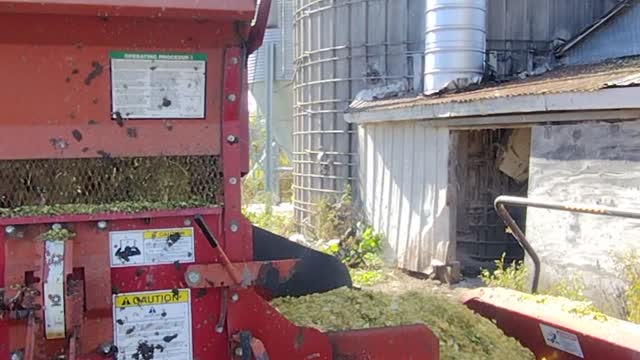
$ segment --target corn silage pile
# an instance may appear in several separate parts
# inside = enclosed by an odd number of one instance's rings
[[[420,323],[427,325],[439,338],[441,358],[461,360],[470,359],[502,359],[507,360],[534,359],[533,354],[514,339],[508,337],[490,321],[474,313],[461,304],[455,303],[440,295],[426,293],[410,292],[399,295],[390,295],[385,293],[343,288],[323,294],[316,294],[299,298],[286,298],[273,300],[273,305],[286,317],[299,326],[315,327],[323,331],[332,331],[401,325]]]

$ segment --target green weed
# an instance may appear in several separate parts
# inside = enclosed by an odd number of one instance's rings
[[[340,197],[332,197],[328,196],[322,199],[316,204],[315,209],[316,213],[313,233],[309,234],[314,238],[324,240],[340,239],[345,237],[354,230],[354,226],[358,221],[357,212],[353,204],[350,187],[346,186]]]
[[[631,252],[618,257],[618,262],[627,284],[627,288],[625,294],[627,316],[629,321],[640,324],[640,252],[636,251],[631,251]]]
[[[295,233],[296,227],[292,216],[279,214],[275,214],[270,206],[267,206],[265,211],[261,212],[250,212],[245,209],[243,212],[249,221],[254,225],[281,236],[288,237]]]
[[[495,261],[496,268],[493,272],[487,269],[482,269],[480,277],[488,287],[499,287],[511,289],[523,292],[527,292],[527,270],[522,261],[514,262],[508,265],[505,261],[506,254],[503,253],[500,259]]]
[[[513,262],[510,264],[505,264],[505,254],[503,253],[500,259],[495,261],[496,268],[493,272],[487,269],[482,269],[480,277],[488,287],[499,287],[511,289],[523,292],[530,292],[527,279],[528,275],[528,270],[524,265],[523,261]],[[541,294],[565,298],[576,301],[587,301],[588,299],[584,294],[585,286],[583,281],[575,276],[570,279],[565,279],[558,282],[547,288],[540,291]]]
[[[382,235],[375,232],[372,227],[368,227],[359,235],[353,236],[338,242],[332,242],[323,249],[324,252],[336,257],[349,267],[351,276],[354,283],[359,286],[370,286],[385,280],[384,263],[381,257],[383,239]]]
[[[588,301],[589,299],[584,295],[584,291],[586,287],[583,280],[574,276],[569,279],[564,279],[557,282],[550,287],[542,291],[543,294],[559,297],[563,297],[571,300],[578,301]]]

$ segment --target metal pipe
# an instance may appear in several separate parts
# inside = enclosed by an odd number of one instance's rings
[[[475,83],[479,81],[484,71],[487,26],[486,22],[487,0],[426,0],[425,23],[425,45],[424,92],[427,96],[439,91],[448,86],[450,82],[460,79],[467,79]]]
[[[515,221],[511,216],[502,203],[498,203],[499,197],[496,201],[495,206],[498,213],[519,243],[532,260],[534,264],[534,276],[533,278],[531,292],[535,294],[538,290],[540,271],[540,260],[537,254],[531,246],[523,233]]]
[[[494,203],[494,207],[521,246],[531,258],[534,264],[534,276],[532,284],[532,293],[537,292],[538,288],[540,272],[540,260],[533,248],[532,248],[525,235],[507,210],[506,205],[522,207],[531,207],[562,211],[627,218],[640,219],[640,211],[595,205],[572,203],[566,203],[542,201],[520,197],[508,196],[498,196]]]
[[[242,278],[240,274],[228,257],[225,251],[221,248],[219,243],[206,223],[202,215],[198,214],[194,216],[194,221],[210,244],[212,248],[218,251],[218,255],[220,256],[222,264],[229,275],[233,280],[235,285],[242,284]]]
[[[394,46],[406,46],[422,43],[417,41],[397,41],[386,43],[388,42],[365,43],[350,45],[338,45],[311,50],[306,51],[294,59],[294,62],[298,65],[313,64],[319,61],[328,61],[332,60],[335,61],[336,57],[330,58],[323,58],[315,60],[308,60],[308,62],[304,63],[305,59],[315,57],[324,53],[332,52],[338,50],[345,50],[354,49],[358,50],[363,49],[381,47],[389,45]],[[338,58],[341,59],[347,59],[370,58],[379,56],[380,55],[368,54],[354,54]],[[414,54],[422,54],[422,52],[410,51],[399,51],[395,52],[391,52],[390,54],[410,57]]]
[[[364,77],[340,78],[328,79],[312,81],[302,83],[293,87],[294,91],[302,88],[307,87],[318,85],[329,84],[341,82],[359,81],[370,80],[403,80],[410,79],[413,77],[408,75],[398,76],[389,76],[379,75],[381,76],[370,77],[362,76]]]
[[[298,160],[294,158],[291,163],[298,164],[303,164],[324,165],[345,166],[351,166],[355,165],[355,163],[349,162],[346,163],[342,162],[336,162],[320,161],[302,160]]]
[[[373,1],[384,1],[382,0],[351,0],[353,1],[348,1],[341,3],[334,3],[330,6],[326,6],[318,9],[326,10],[333,6],[338,7],[342,7],[354,5],[362,3],[367,3]],[[326,0],[316,0],[298,8],[299,9],[295,12],[296,14],[304,12],[307,13],[311,10],[307,10],[307,9],[319,4],[326,2]],[[315,9],[311,11],[315,11]]]
[[[495,200],[495,204],[502,203],[509,205],[524,207],[532,207],[563,211],[583,213],[597,215],[602,215],[627,218],[640,219],[640,211],[616,208],[612,207],[586,204],[572,203],[549,202],[545,201],[533,200],[526,198],[510,196],[500,196]]]
[[[308,150],[308,149],[304,152],[292,152],[293,155],[304,155],[308,156],[313,154],[330,155],[336,155],[341,156],[339,155],[354,156],[358,154],[351,152],[333,152],[329,151],[323,152],[325,151],[312,150]]]
[[[330,175],[312,174],[303,174],[295,172],[293,172],[294,177],[295,176],[308,177],[312,177],[324,179],[346,180],[357,180],[357,178],[346,176],[334,176]]]
[[[270,200],[273,196],[273,192],[277,188],[274,170],[273,137],[273,91],[274,79],[275,57],[275,43],[267,43],[266,46],[265,72],[266,88],[266,112],[265,116],[266,120],[266,131],[265,152],[266,156],[265,163],[265,190]]]
[[[292,188],[294,189],[303,190],[311,192],[329,193],[334,194],[342,194],[342,191],[335,190],[329,189],[316,188],[300,186],[293,185]]]
[[[349,134],[356,133],[356,131],[338,130],[316,130],[314,131],[293,132],[293,135],[301,135],[320,134]]]

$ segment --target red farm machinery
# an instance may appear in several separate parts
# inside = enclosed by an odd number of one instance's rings
[[[246,64],[248,55],[262,44],[270,1],[263,0],[258,10],[254,0],[166,1],[93,0],[0,1],[0,73],[3,110],[0,121],[1,208],[5,209],[0,220],[0,359],[138,359],[346,359],[437,358],[437,340],[425,326],[328,334],[292,325],[267,303],[270,296],[307,294],[352,284],[346,268],[334,259],[255,228],[241,214],[241,177],[247,172],[249,153]]]
[[[420,325],[330,333],[295,326],[269,305],[273,296],[310,294],[352,285],[348,271],[337,259],[301,246],[253,226],[241,214],[241,179],[248,169],[247,56],[261,45],[271,1],[239,0],[90,0],[0,0],[0,177],[0,360],[103,359],[174,360],[238,359],[375,360],[439,359],[439,341],[427,327]],[[465,304],[479,313],[497,320],[498,325],[542,357],[573,360],[593,353],[600,357],[638,359],[638,340],[623,334],[614,335],[583,326],[518,306],[503,297],[482,292],[469,296]],[[556,336],[575,336],[584,346],[571,354],[543,338],[539,326],[544,321]]]

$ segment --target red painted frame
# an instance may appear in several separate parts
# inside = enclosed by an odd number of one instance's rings
[[[221,155],[221,130],[225,69],[224,60],[226,47],[240,48],[246,33],[239,32],[236,20],[246,18],[246,11],[217,21],[198,18],[201,10],[191,12],[193,17],[188,19],[167,17],[136,17],[116,16],[95,4],[90,7],[92,15],[49,15],[47,11],[55,13],[56,5],[50,8],[34,3],[39,10],[33,13],[11,12],[8,5],[16,2],[0,0],[0,51],[3,55],[0,77],[12,86],[0,88],[0,93],[5,109],[0,117],[0,159],[34,159],[81,158],[100,157],[108,154],[113,157],[189,155]],[[184,119],[126,120],[120,127],[111,117],[110,57],[108,53],[113,50],[127,51],[190,52],[207,54],[206,119]],[[240,76],[233,81],[242,89]],[[173,3],[196,4],[191,1],[173,1]],[[119,12],[126,15],[127,7],[119,7]],[[119,3],[123,1],[102,1],[94,3]],[[190,7],[185,5],[175,10],[185,11]],[[214,10],[218,0],[208,3]],[[246,4],[247,0],[237,1],[239,7]],[[76,7],[66,6],[67,11],[73,12]],[[171,13],[170,7],[161,14]],[[81,135],[80,139],[74,138],[74,133]],[[81,6],[83,14],[88,11]],[[238,94],[238,100],[245,95]],[[161,11],[157,5],[153,9]]]
[[[239,21],[249,21],[253,18],[255,10],[255,0],[220,0],[204,2],[199,2],[179,0],[163,0],[161,7],[156,0],[138,0],[133,3],[128,0],[101,0],[97,1],[75,0],[51,0],[47,1],[33,0],[0,0],[0,12],[15,13],[36,13],[54,15],[69,15],[92,16],[103,14],[110,16],[143,17],[158,17],[178,19],[192,19],[196,17],[205,20],[222,20],[232,18]]]
[[[252,261],[251,225],[241,215],[240,178],[248,169],[248,119],[246,94],[245,53],[241,50],[250,26],[236,23],[253,19],[255,8],[254,0],[239,0],[196,3],[182,0],[170,0],[159,7],[155,1],[102,0],[90,3],[72,0],[36,1],[0,1],[0,50],[4,56],[0,63],[0,76],[14,87],[0,89],[6,107],[0,119],[0,159],[76,158],[97,157],[103,152],[112,156],[221,155],[223,159],[225,208],[150,211],[133,214],[108,214],[41,216],[0,219],[0,288],[6,289],[5,299],[13,298],[26,277],[43,279],[43,242],[37,238],[53,223],[60,223],[78,235],[66,244],[65,272],[77,290],[67,295],[66,318],[69,340],[44,341],[41,309],[29,321],[0,319],[0,358],[9,358],[9,351],[23,348],[37,360],[59,353],[75,354],[80,358],[94,358],[98,346],[113,339],[111,293],[186,288],[185,273],[188,264],[119,268],[110,269],[108,232],[97,228],[97,221],[109,221],[109,230],[179,227],[196,214],[203,215],[206,222],[233,261]],[[109,50],[201,52],[208,55],[207,82],[207,111],[205,120],[126,120],[121,127],[110,115]],[[217,310],[221,308],[222,290],[218,288],[194,289],[192,302],[194,358],[206,359],[211,354],[229,359],[229,335],[215,331]],[[218,264],[221,254],[210,245],[195,225],[196,265]],[[61,139],[66,145],[63,150],[52,145],[52,138]],[[42,281],[36,281],[32,287],[42,295]],[[87,81],[96,64],[103,70]],[[127,128],[136,127],[138,137],[128,136]],[[5,233],[7,225],[16,229],[11,237]],[[36,305],[43,306],[41,296],[33,296]],[[71,137],[75,130],[82,134],[81,141]],[[226,141],[231,134],[236,140]]]
[[[494,321],[506,334],[519,340],[523,345],[532,350],[538,359],[571,360],[577,360],[581,358],[547,345],[541,333],[540,323],[575,335],[579,341],[585,359],[635,359],[640,358],[640,329],[637,325],[615,319],[600,321],[588,316],[581,317],[561,311],[554,311],[547,305],[521,300],[525,294],[515,291],[503,289],[480,289],[466,294],[464,300],[465,305],[479,314]]]

